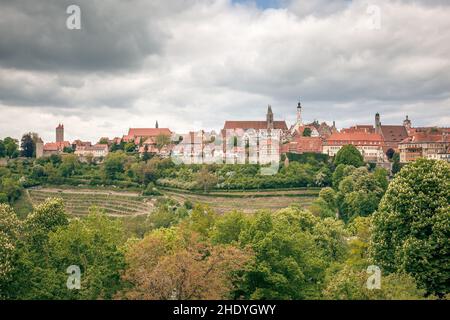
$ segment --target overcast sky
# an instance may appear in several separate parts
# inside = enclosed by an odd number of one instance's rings
[[[54,127],[64,122],[67,139],[97,140],[101,136],[121,136],[131,127],[153,127],[157,119],[161,127],[167,127],[177,132],[200,129],[220,129],[225,120],[264,120],[268,103],[272,106],[276,119],[293,123],[298,99],[303,103],[305,120],[335,121],[338,127],[373,123],[374,114],[380,111],[383,124],[400,124],[407,113],[415,125],[431,125],[450,126],[450,1],[426,0],[373,1],[347,0],[266,0],[259,1],[203,0],[112,0],[104,1],[82,0],[0,0],[0,138],[7,136],[19,137],[26,131],[38,132],[46,142],[54,140]],[[81,7],[81,30],[66,29],[67,7],[73,3]]]

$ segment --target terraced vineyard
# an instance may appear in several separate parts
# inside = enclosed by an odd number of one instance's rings
[[[105,211],[108,215],[120,217],[123,216],[131,216],[144,215],[150,213],[154,207],[154,202],[151,198],[141,196],[137,193],[88,190],[71,190],[45,189],[32,189],[28,191],[32,204],[36,205],[48,198],[55,197],[63,199],[68,213],[78,216],[86,215],[90,207],[95,206]]]
[[[172,190],[165,190],[164,194],[173,198],[181,202],[188,200],[194,203],[203,203],[208,205],[217,212],[222,213],[234,210],[239,210],[247,213],[251,213],[263,209],[274,211],[296,204],[306,208],[310,206],[313,201],[318,195],[319,190],[301,190],[279,191],[250,191],[240,192],[236,191],[230,192],[212,192],[207,195],[203,195],[191,193],[176,192]]]

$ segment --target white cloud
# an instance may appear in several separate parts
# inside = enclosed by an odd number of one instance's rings
[[[120,28],[111,27],[114,32],[89,34],[89,44],[104,36],[113,38],[100,41],[83,56],[52,60],[53,53],[25,56],[37,61],[20,66],[4,52],[11,51],[0,40],[0,136],[10,135],[17,136],[31,130],[41,133],[47,141],[53,138],[54,126],[64,121],[68,137],[96,140],[101,136],[120,136],[131,126],[153,126],[156,120],[163,126],[179,131],[196,129],[195,125],[218,129],[226,119],[264,119],[267,103],[273,106],[276,117],[293,122],[297,99],[302,98],[306,119],[335,120],[340,127],[358,123],[372,123],[373,114],[378,111],[386,122],[399,123],[407,113],[419,125],[447,125],[450,93],[450,7],[439,2],[397,1],[370,1],[381,9],[381,30],[371,30],[368,26],[367,1],[307,1],[288,1],[284,8],[263,10],[251,5],[236,5],[224,0],[150,2],[135,0],[122,21],[117,10],[108,9]],[[20,49],[36,47],[31,40],[33,33],[31,29],[26,39],[16,39]],[[80,53],[87,42],[79,39],[79,44],[71,47]],[[89,23],[96,23],[93,15],[103,11],[98,2]],[[104,53],[105,62],[97,66],[88,59],[100,60]],[[104,21],[95,30],[104,30],[108,22]],[[130,18],[137,10],[136,21],[131,23]],[[140,32],[127,33],[127,26]],[[22,119],[12,125],[11,119]]]

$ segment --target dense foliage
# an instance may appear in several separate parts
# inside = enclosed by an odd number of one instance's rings
[[[450,165],[444,162],[421,159],[403,168],[398,175],[394,178],[381,202],[378,210],[373,217],[372,256],[375,262],[390,272],[398,271],[410,273],[421,286],[429,292],[443,295],[450,292]]]

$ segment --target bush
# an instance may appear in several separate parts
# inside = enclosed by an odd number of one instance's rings
[[[161,195],[161,192],[155,187],[154,183],[150,182],[147,186],[145,190],[143,191],[143,195],[148,196],[155,195],[153,196]]]

